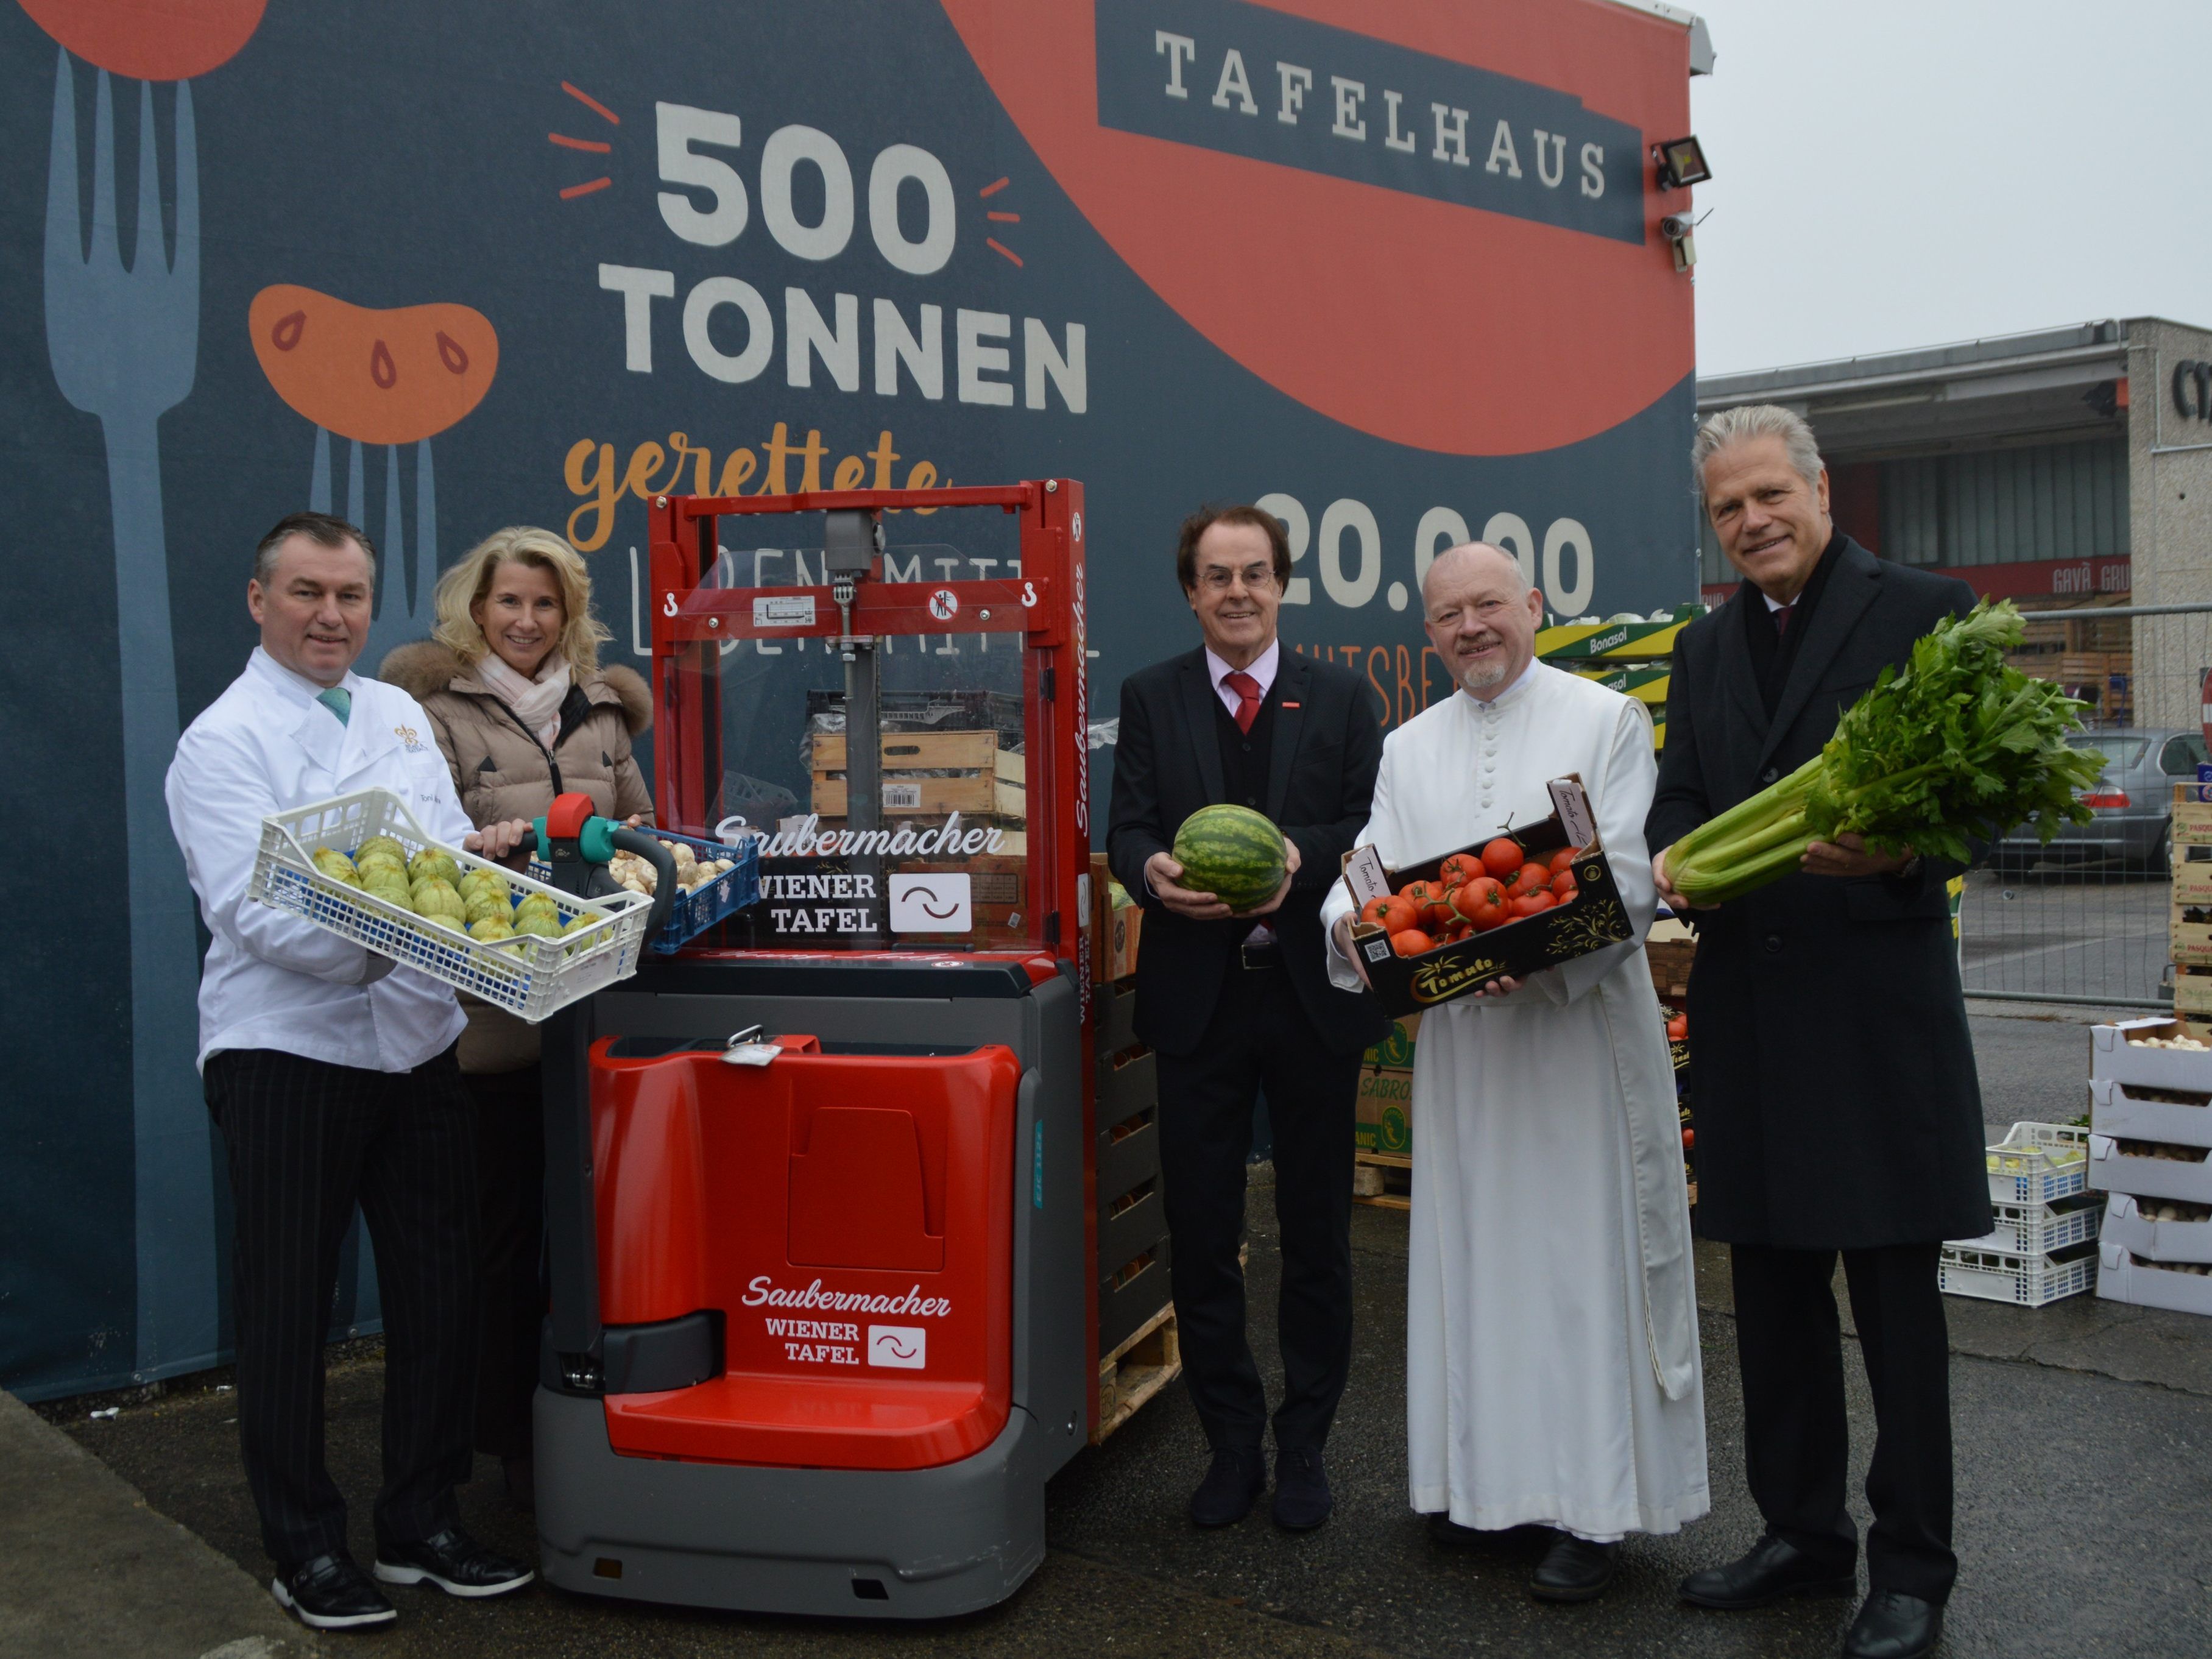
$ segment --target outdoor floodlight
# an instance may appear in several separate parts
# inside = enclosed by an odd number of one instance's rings
[[[1662,189],[1675,189],[1706,181],[1711,175],[1698,140],[1692,135],[1653,145],[1652,154],[1657,171],[1657,183]]]

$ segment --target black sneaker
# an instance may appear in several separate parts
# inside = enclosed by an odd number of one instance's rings
[[[271,1581],[271,1592],[277,1603],[307,1626],[317,1630],[349,1630],[378,1626],[396,1622],[398,1612],[352,1559],[341,1553],[328,1553],[280,1573]]]
[[[1276,1491],[1271,1512],[1275,1524],[1291,1532],[1316,1529],[1328,1520],[1334,1506],[1321,1449],[1315,1447],[1279,1448],[1276,1468]]]
[[[410,1585],[428,1581],[450,1595],[467,1598],[488,1598],[508,1594],[526,1585],[535,1575],[530,1568],[493,1552],[455,1527],[408,1546],[380,1546],[374,1576],[383,1583]]]

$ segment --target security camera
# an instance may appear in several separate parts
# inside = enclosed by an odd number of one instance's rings
[[[1675,214],[1663,216],[1659,222],[1659,228],[1663,235],[1672,240],[1680,241],[1690,236],[1694,228],[1694,221],[1686,215]]]

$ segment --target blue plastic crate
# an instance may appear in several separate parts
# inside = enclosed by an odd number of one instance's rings
[[[647,831],[658,839],[689,845],[698,858],[730,858],[733,867],[690,893],[679,893],[665,926],[647,940],[648,948],[657,954],[672,955],[690,939],[741,909],[757,902],[760,897],[758,839],[750,838],[739,847],[680,835],[653,828]]]

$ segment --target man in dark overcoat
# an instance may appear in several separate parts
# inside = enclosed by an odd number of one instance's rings
[[[1269,1111],[1282,1267],[1278,1326],[1285,1384],[1273,1424],[1277,1455],[1273,1520],[1293,1531],[1321,1526],[1333,1508],[1322,1450],[1350,1369],[1352,1308],[1349,1232],[1357,1077],[1362,1051],[1389,1030],[1372,995],[1336,989],[1328,978],[1319,907],[1370,811],[1382,741],[1369,684],[1355,672],[1284,648],[1275,626],[1291,565],[1282,524],[1257,507],[1238,506],[1196,513],[1181,528],[1176,575],[1205,640],[1200,648],[1139,671],[1122,685],[1107,848],[1113,873],[1147,912],[1137,967],[1134,1031],[1158,1052],[1161,1176],[1170,1237],[1170,1275],[1186,1377],[1213,1457],[1189,1511],[1200,1526],[1239,1521],[1265,1488],[1266,1395],[1246,1335],[1244,1282],[1239,1255],[1256,1094],[1264,1086]],[[1188,887],[1172,849],[1178,827],[1199,808],[1224,802],[1253,808],[1283,829],[1291,871],[1270,901],[1237,917],[1211,893]]]
[[[1749,1608],[1789,1595],[1853,1594],[1858,1540],[1845,1505],[1847,1433],[1839,1323],[1831,1285],[1840,1251],[1876,1413],[1877,1437],[1866,1488],[1874,1518],[1867,1542],[1869,1589],[1843,1650],[1852,1659],[1908,1659],[1933,1647],[1954,1576],[1948,1337],[1937,1279],[1939,1243],[1991,1231],[1979,1091],[1948,915],[1947,883],[1961,867],[1929,858],[1880,855],[1848,834],[1807,851],[1801,872],[1712,908],[1690,912],[1670,888],[1663,850],[1654,858],[1662,893],[1699,933],[1688,990],[1701,1232],[1730,1245],[1746,1423],[1747,1478],[1766,1529],[1748,1555],[1683,1581],[1684,1598],[1711,1607]],[[1692,453],[1705,505],[1725,555],[1743,579],[1730,600],[1681,630],[1674,648],[1667,734],[1646,839],[1660,848],[1811,760],[1834,733],[1840,714],[1945,616],[1966,612],[1975,598],[1966,583],[1878,560],[1832,526],[1827,477],[1809,427],[1790,410],[1764,404],[1724,410],[1705,422]]]

